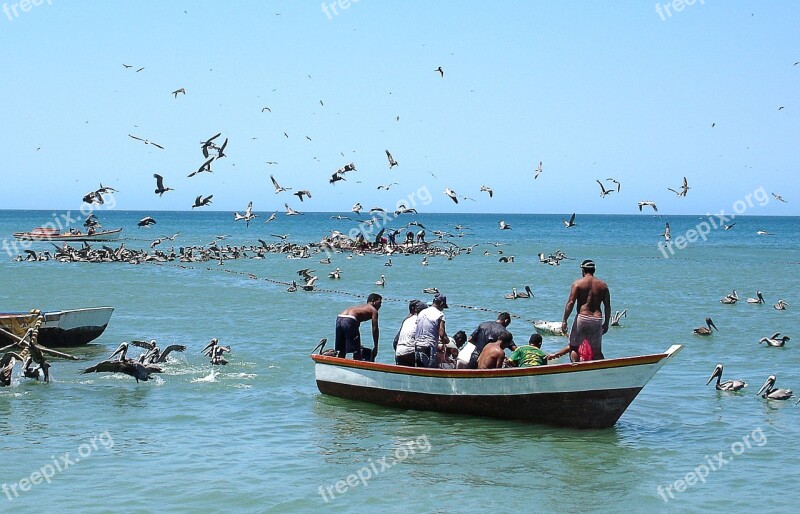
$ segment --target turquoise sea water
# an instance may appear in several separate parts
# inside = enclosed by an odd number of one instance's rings
[[[694,216],[576,216],[577,227],[566,230],[559,215],[416,215],[429,234],[463,224],[467,235],[452,240],[460,246],[480,243],[470,255],[429,258],[430,266],[420,266],[421,256],[393,256],[393,267],[384,267],[385,257],[334,254],[332,264],[319,264],[320,255],[296,261],[281,256],[186,266],[110,263],[13,262],[6,252],[0,254],[1,310],[55,309],[110,305],[116,309],[106,332],[90,346],[76,351],[85,362],[55,362],[50,385],[15,378],[12,387],[0,389],[0,488],[0,511],[164,511],[309,512],[330,509],[337,511],[499,512],[672,511],[791,509],[800,498],[790,479],[798,470],[794,441],[800,436],[800,408],[793,402],[766,402],[754,394],[770,374],[778,375],[777,387],[800,389],[800,353],[797,349],[800,230],[797,218],[740,217],[731,231],[717,230],[666,259],[656,246],[668,220],[675,238],[705,220]],[[508,329],[524,341],[533,330],[528,320],[559,320],[571,282],[579,276],[578,261],[592,257],[611,289],[613,310],[628,309],[628,316],[604,338],[607,358],[659,352],[678,342],[685,349],[655,376],[613,429],[579,430],[423,412],[402,411],[320,396],[308,354],[321,337],[332,338],[334,317],[347,306],[362,300],[345,293],[367,295],[381,274],[387,275],[382,309],[380,362],[391,361],[391,342],[411,298],[426,298],[421,289],[435,286],[448,295],[449,302],[518,314]],[[180,233],[174,245],[205,244],[221,233],[231,245],[277,240],[269,235],[289,233],[289,242],[317,241],[334,229],[347,233],[354,223],[311,213],[263,224],[267,212],[246,228],[226,212],[143,213],[116,211],[99,213],[105,228],[123,227],[126,247],[147,247],[155,237]],[[157,339],[161,347],[178,342],[190,347],[154,381],[137,384],[127,376],[81,375],[77,371],[106,357],[122,340]],[[53,219],[50,211],[0,211],[0,240]],[[281,281],[296,279],[296,269],[315,268],[321,286],[335,292],[286,293],[285,286],[222,270],[232,270]],[[455,307],[447,311],[448,332],[470,331],[495,313]],[[725,364],[724,378],[742,378],[750,384],[743,394],[720,394],[704,383],[717,363]],[[213,337],[232,347],[228,366],[213,370],[199,350]],[[536,254],[560,250],[572,258],[555,267],[539,264]],[[777,331],[793,337],[784,348],[765,347],[756,341]],[[711,316],[720,330],[708,339],[691,334]],[[535,298],[506,301],[502,295],[529,284]],[[136,229],[136,221],[148,213],[159,221],[155,228]],[[735,288],[743,301],[730,307],[718,301]],[[767,305],[744,303],[761,289]],[[545,337],[544,350],[559,349],[563,341]],[[498,250],[515,257],[514,263],[498,263]],[[784,312],[771,308],[780,297],[791,306]],[[326,273],[339,266],[343,279],[331,281]],[[48,483],[32,473],[55,470]],[[513,230],[499,231],[500,218],[511,224]],[[688,473],[705,475],[696,483]],[[760,228],[775,235],[756,236]]]

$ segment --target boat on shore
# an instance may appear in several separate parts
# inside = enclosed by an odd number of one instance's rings
[[[87,344],[101,335],[106,328],[113,312],[113,307],[96,307],[90,308],[42,312],[43,322],[39,330],[38,343],[48,347],[75,347]],[[35,313],[0,313],[0,328],[19,337],[23,337],[29,328],[33,327],[39,315]],[[14,342],[12,338],[0,332],[0,341],[6,344]]]
[[[122,228],[102,231],[90,232],[81,232],[77,230],[64,233],[55,228],[37,227],[28,232],[16,232],[12,235],[15,239],[29,241],[39,241],[54,242],[59,241],[70,242],[93,241],[113,241],[118,239]]]
[[[535,367],[482,370],[418,368],[345,359],[312,352],[317,386],[322,394],[397,408],[491,417],[578,428],[607,428],[613,426],[642,389],[662,366],[682,349],[681,345],[673,345],[664,353],[575,363],[553,364]]]

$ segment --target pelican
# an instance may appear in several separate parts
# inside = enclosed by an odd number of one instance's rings
[[[292,285],[287,288],[287,292],[296,292],[297,290],[297,286],[296,281],[292,280]]]
[[[602,199],[603,198],[610,193],[614,192],[614,190],[613,189],[609,189],[607,190],[599,180],[595,180],[599,185],[601,189],[600,195]]]
[[[157,182],[155,193],[162,197],[163,193],[168,191],[173,190],[173,188],[165,187],[163,183],[163,177],[157,173],[153,175]]]
[[[770,338],[763,337],[759,340],[759,344],[763,342],[770,346],[777,347],[782,347],[785,345],[786,341],[790,340],[790,336],[781,336],[779,332],[776,332]]]
[[[542,161],[540,161],[535,171],[535,174],[534,179],[537,179],[538,177],[542,172],[543,171],[542,166]]]
[[[757,230],[757,235],[772,235],[772,233],[771,233],[766,230],[761,229],[763,230]]]
[[[726,304],[734,304],[738,302],[739,298],[738,293],[734,290],[729,294],[727,296],[720,300],[721,303]]]
[[[456,193],[450,189],[448,188],[444,188],[446,189],[442,192],[446,195],[451,198],[454,202],[454,203],[458,204],[458,198]]]
[[[145,364],[131,360],[119,360],[115,361],[107,360],[85,369],[80,373],[84,374],[96,372],[104,372],[121,373],[126,374],[135,378],[137,383],[140,381],[148,381],[152,373],[163,373],[162,368],[153,364]]]
[[[670,191],[674,192],[679,197],[685,197],[687,193],[690,188],[687,181],[686,177],[683,177],[683,182],[680,191],[670,188],[666,188]]]
[[[10,386],[14,367],[17,361],[23,362],[23,359],[17,353],[11,352],[6,352],[0,359],[0,387]]]
[[[621,187],[621,183],[613,178],[608,178],[605,180],[613,182],[615,185],[616,183],[616,191],[619,192],[620,192]]]
[[[384,287],[386,283],[385,276],[386,275],[381,275],[381,276],[380,280],[376,281],[374,284],[378,286]]]
[[[215,157],[212,156],[205,161],[197,170],[193,172],[188,175],[188,179],[194,176],[199,173],[206,172],[213,172],[210,165],[215,158]]]
[[[761,304],[765,303],[765,301],[761,292],[762,291],[757,291],[756,296],[758,297],[756,298],[747,298],[746,303],[755,304]]]
[[[530,298],[534,296],[529,286],[524,286],[525,292],[517,292],[515,291],[517,299],[518,298]]]
[[[782,400],[786,400],[794,396],[790,389],[773,389],[776,381],[776,375],[770,375],[767,380],[755,396],[761,395],[763,399]]]
[[[427,266],[428,264],[428,260],[427,256],[424,256],[421,262],[422,267],[423,266]]]
[[[774,193],[771,193],[772,195],[775,199],[784,203],[788,203],[782,196]]]
[[[627,309],[626,309],[622,311],[616,311],[611,318],[610,322],[610,326],[620,326],[619,324],[620,320],[622,317],[626,317]]]
[[[203,349],[201,353],[211,358],[210,364],[215,365],[225,365],[229,362],[223,358],[223,352],[230,352],[231,350],[229,346],[227,347],[219,345],[218,338],[213,338],[207,346]]]
[[[337,267],[334,271],[329,272],[329,277],[333,279],[340,279],[340,272],[341,274],[340,268]]]
[[[429,287],[431,288],[426,288],[421,292],[428,294],[439,294],[439,292],[438,288],[434,287]]]
[[[270,178],[275,189],[275,194],[277,194],[286,191],[293,189],[291,188],[285,188],[280,186],[277,181],[272,174],[271,176],[270,174]]]
[[[394,160],[393,155],[389,152],[388,148],[385,152],[388,159],[390,169],[393,167],[398,165],[398,162]]]
[[[696,328],[693,331],[694,334],[704,336],[708,336],[712,335],[712,328],[718,331],[718,330],[711,318],[708,316],[705,320],[707,326],[703,327],[703,326]]]
[[[716,377],[716,382],[715,386],[716,390],[727,391],[738,391],[748,386],[747,383],[740,380],[727,380],[721,383],[721,378],[723,371],[723,365],[718,363],[706,384],[707,386]]]
[[[667,221],[665,227],[665,231],[662,235],[666,241],[670,241],[671,239],[671,231],[670,226],[668,222]]]
[[[361,204],[357,202],[352,206],[351,210],[357,214],[360,214],[360,212],[363,208]]]
[[[736,223],[734,222],[735,223],[728,224],[724,224],[723,227],[725,231],[732,229],[733,227]]]
[[[153,224],[156,224],[156,220],[149,216],[143,218],[137,223],[138,227],[147,227]]]
[[[790,306],[784,301],[785,300],[779,299],[777,303],[773,307],[777,310],[786,310],[786,307]]]
[[[213,195],[209,195],[205,197],[201,196],[203,195],[198,195],[195,200],[194,205],[193,203],[192,208],[207,206],[211,204],[211,200],[213,197]]]
[[[213,141],[222,134],[220,132],[205,141],[200,143],[202,152],[205,158],[209,158],[209,154],[208,150],[209,148],[214,149],[218,148]]]
[[[142,142],[145,144],[150,144],[160,149],[164,149],[164,147],[163,146],[156,143],[148,140],[144,138],[139,137],[128,134],[129,137]]]
[[[502,219],[499,223],[499,226],[501,230],[506,230],[511,229],[511,226],[508,224],[503,220]]]
[[[573,213],[570,218],[571,219],[567,220],[562,219],[562,221],[567,229],[575,226],[575,213]]]
[[[285,203],[286,213],[286,215],[297,215],[304,214],[300,212],[295,210],[288,206],[288,203]]]
[[[518,298],[517,293],[517,291],[515,287],[512,287],[512,292],[509,294],[504,295],[504,298],[513,300]]]
[[[318,277],[314,276],[311,276],[307,281],[307,283],[300,287],[305,291],[313,291],[316,282],[318,278]]]
[[[246,226],[249,227],[249,222],[253,219],[259,215],[252,213],[253,203],[254,202],[250,201],[247,206],[245,214],[239,214],[238,212],[234,212],[234,221],[245,220],[246,222]]]
[[[391,267],[393,265],[392,260],[390,257],[384,264],[385,267]]]
[[[651,201],[641,201],[637,203],[640,212],[641,212],[644,206],[651,206],[656,213],[658,210],[656,205],[655,202]]]
[[[487,186],[483,185],[480,186],[480,191],[488,193],[489,197],[492,198],[493,196],[493,189]]]

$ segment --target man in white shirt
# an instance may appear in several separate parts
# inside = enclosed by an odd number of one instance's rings
[[[432,306],[425,309],[420,312],[417,318],[416,330],[414,340],[417,350],[418,366],[423,367],[436,367],[436,360],[437,348],[440,341],[445,345],[449,340],[445,330],[445,317],[443,310],[448,308],[446,295],[439,294],[434,298]]]
[[[397,365],[416,366],[414,337],[416,332],[417,319],[420,312],[428,307],[426,303],[418,300],[412,300],[409,304],[409,315],[403,322],[397,337],[396,351],[395,360]]]

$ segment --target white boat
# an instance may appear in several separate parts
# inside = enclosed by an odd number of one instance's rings
[[[681,345],[673,345],[664,353],[621,358],[520,368],[509,368],[485,370],[418,368],[353,360],[312,353],[317,386],[323,394],[391,407],[522,420],[529,422],[583,428],[604,428],[613,426],[641,390],[662,366],[681,349]]]
[[[38,342],[44,346],[53,347],[71,347],[84,345],[100,336],[106,328],[113,311],[113,307],[95,307],[89,308],[43,312],[44,319],[39,331]],[[0,327],[21,338],[35,322],[38,316],[29,312],[25,313],[0,313]],[[8,336],[0,334],[0,338],[8,343],[12,342]]]
[[[540,335],[557,336],[562,336],[566,335],[562,330],[562,323],[559,321],[537,321],[533,323],[534,328]]]
[[[15,239],[31,241],[66,242],[97,241],[114,241],[118,239],[122,228],[88,233],[83,233],[79,231],[62,233],[57,229],[42,227],[37,227],[29,232],[15,232],[13,235]]]

